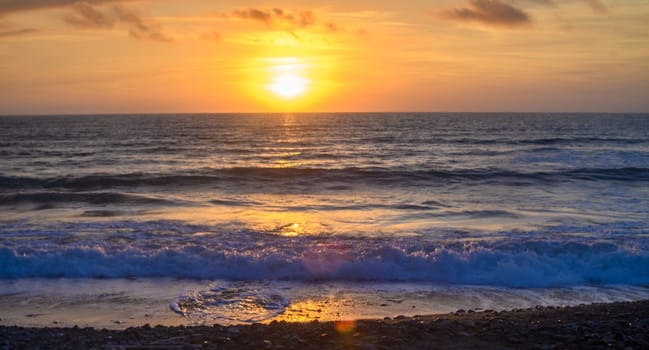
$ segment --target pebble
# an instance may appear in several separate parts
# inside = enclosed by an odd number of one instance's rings
[[[28,328],[0,326],[0,349],[60,349],[69,348],[124,349],[145,348],[168,349],[231,349],[238,350],[250,348],[289,349],[330,348],[371,349],[474,348],[538,348],[583,349],[611,347],[623,349],[636,349],[649,348],[647,336],[649,329],[649,301],[609,304],[552,310],[547,308],[533,312],[501,312],[497,314],[460,312],[464,317],[441,315],[431,318],[411,319],[401,314],[395,318],[406,322],[358,321],[356,333],[344,337],[335,331],[331,322],[313,322],[298,324],[275,322],[271,325],[260,325],[221,327],[176,327],[152,326],[133,327],[120,331],[98,330],[90,328]]]

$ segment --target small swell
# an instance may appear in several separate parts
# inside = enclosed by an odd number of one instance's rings
[[[83,193],[75,192],[37,192],[35,193],[23,193],[8,195],[0,195],[0,206],[14,205],[19,204],[37,204],[41,208],[51,208],[57,204],[66,203],[79,203],[79,202],[97,205],[114,204],[162,205],[168,205],[174,203],[168,200],[137,195],[129,195],[120,193],[106,192],[87,192]]]
[[[438,184],[463,182],[524,180],[525,181],[606,181],[645,182],[649,181],[649,168],[628,167],[624,168],[588,168],[542,172],[525,172],[493,168],[483,169],[437,170],[414,170],[410,171],[386,168],[356,168],[336,169],[314,168],[234,168],[201,170],[186,174],[146,174],[140,173],[57,178],[36,178],[0,176],[0,188],[11,189],[64,189],[89,191],[120,187],[152,186],[156,187],[173,186],[193,186],[223,184],[234,184],[238,186],[278,184],[287,185],[310,185],[314,183],[325,183],[330,190],[345,189],[351,184],[361,184],[378,185],[397,184],[407,186],[413,184]]]
[[[449,140],[449,142],[465,144],[488,145],[554,145],[577,144],[600,144],[604,143],[619,144],[623,144],[627,145],[632,144],[638,144],[647,143],[646,139],[621,138],[617,137],[573,137],[554,137],[522,139],[500,139],[502,138],[490,139],[460,138]]]

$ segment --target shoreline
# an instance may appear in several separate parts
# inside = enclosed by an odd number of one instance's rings
[[[539,307],[506,311],[470,311],[459,310],[453,313],[410,317],[400,316],[393,318],[349,321],[292,323],[275,321],[268,324],[225,326],[180,326],[172,327],[147,325],[118,330],[73,327],[69,328],[50,327],[36,328],[0,325],[0,348],[97,349],[237,349],[245,348],[266,349],[334,349],[338,348],[353,349],[477,348],[484,349],[533,348],[611,348],[630,349],[649,348],[649,300],[632,302],[601,303],[568,307]]]

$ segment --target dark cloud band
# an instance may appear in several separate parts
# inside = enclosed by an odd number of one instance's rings
[[[126,2],[130,0],[87,0],[83,1],[77,0],[0,0],[0,14],[5,14],[14,12],[18,12],[53,8],[70,6],[75,4],[84,3],[90,5],[96,5],[106,3],[111,3]]]
[[[479,22],[487,25],[498,26],[519,26],[529,24],[531,20],[530,16],[522,10],[499,0],[469,0],[467,7],[456,8],[445,11],[441,14],[443,18],[456,21],[469,22]]]

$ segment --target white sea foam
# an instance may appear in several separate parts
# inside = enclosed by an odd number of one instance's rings
[[[499,232],[466,237],[423,236],[374,239],[340,236],[318,236],[284,237],[262,232],[210,233],[210,228],[157,222],[153,223],[110,223],[92,227],[63,225],[53,230],[8,232],[0,245],[0,278],[97,278],[160,277],[231,280],[352,281],[410,281],[514,287],[541,287],[614,284],[649,285],[649,240],[643,230],[629,225],[616,225],[585,227],[561,227],[553,231],[526,233]],[[61,230],[73,231],[82,229],[102,232],[98,234],[63,234]]]
[[[233,283],[225,285],[216,285],[207,290],[195,291],[189,291],[181,295],[170,304],[170,308],[177,313],[191,319],[198,319],[206,321],[216,321],[220,323],[243,322],[259,322],[281,314],[290,303],[288,299],[279,291],[275,289],[268,283],[262,284]]]

